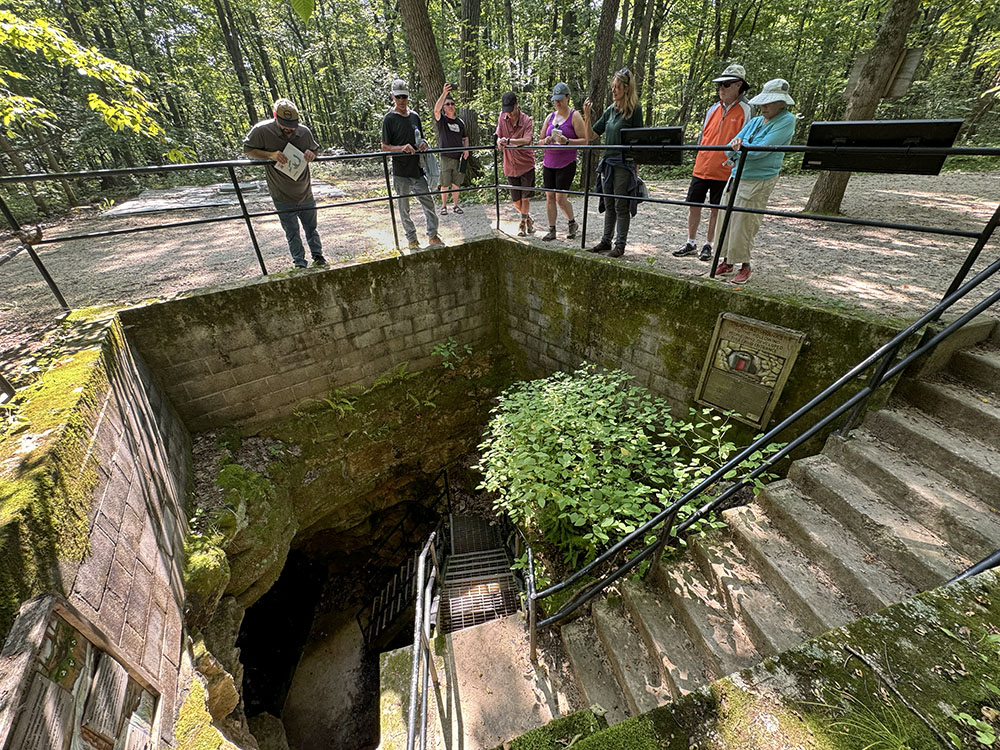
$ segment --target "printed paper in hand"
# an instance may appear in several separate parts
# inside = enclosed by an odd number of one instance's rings
[[[275,163],[276,168],[287,175],[293,180],[298,180],[303,173],[307,165],[303,152],[289,142],[283,151],[288,160],[288,164],[281,164]]]

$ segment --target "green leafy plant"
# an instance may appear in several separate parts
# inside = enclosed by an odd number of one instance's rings
[[[900,711],[890,698],[872,692],[867,703],[844,689],[826,689],[821,702],[812,704],[832,712],[835,718],[828,727],[833,733],[853,739],[853,745],[866,750],[916,750],[913,724],[909,717]]]
[[[481,488],[496,492],[495,507],[533,536],[556,546],[570,567],[589,559],[657,514],[729,459],[737,447],[725,437],[731,426],[729,415],[692,411],[692,420],[673,420],[666,403],[631,383],[633,377],[619,370],[601,370],[590,364],[571,374],[557,373],[545,379],[517,383],[503,393],[489,423],[478,467],[485,475]],[[726,474],[726,480],[734,480],[756,467],[780,446],[772,444]],[[717,519],[707,518],[694,525],[695,532],[722,524]],[[685,518],[697,508],[694,502],[683,507],[679,518]],[[753,484],[758,487],[764,483],[759,477]]]
[[[995,726],[976,718],[965,712],[950,715],[952,719],[969,728],[974,732],[977,741],[981,746],[991,748],[997,746],[997,730]],[[962,746],[960,738],[952,732],[947,732],[948,736],[958,747]]]
[[[440,343],[436,345],[432,348],[432,354],[441,358],[442,362],[442,367],[446,369],[454,370],[457,364],[463,361],[472,354],[473,350],[470,344],[460,345],[450,336],[446,342]]]

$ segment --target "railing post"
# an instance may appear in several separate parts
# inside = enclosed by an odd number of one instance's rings
[[[241,212],[246,224],[263,276],[267,276],[268,274],[252,224],[240,186],[233,166],[229,166],[228,171],[240,206]]]
[[[383,153],[382,158],[385,182],[387,191],[391,222],[393,229],[395,249],[400,253],[400,245],[398,235],[398,231],[393,203],[392,189],[389,175],[388,156]]]
[[[728,203],[718,238],[713,259],[709,277],[715,279],[715,271],[718,265],[723,245],[728,229],[737,193],[745,163],[745,157],[748,152],[745,146],[741,146],[739,159],[735,176],[734,176]]]
[[[500,196],[499,179],[498,156],[499,151],[497,147],[497,138],[494,133],[493,164],[495,200],[496,224],[496,229],[500,230]]]
[[[530,660],[533,664],[537,664],[537,604],[534,591],[531,591],[528,597],[529,635],[529,656]]]
[[[678,508],[665,519],[657,546],[652,556],[652,559],[644,577],[658,565],[661,559],[663,550],[670,537],[679,510]]]
[[[588,221],[588,213],[590,182],[592,171],[592,150],[586,148],[584,158],[584,194],[583,211],[581,229],[581,249],[586,248],[586,237]]]
[[[891,365],[901,345],[900,342],[885,353],[869,378],[868,386],[872,391],[879,386],[883,377]],[[864,413],[870,400],[872,393],[871,393],[856,404],[849,413],[844,423],[835,433],[845,439],[856,422]]]
[[[422,553],[418,558],[415,585],[415,611],[412,653],[410,688],[411,699],[408,713],[407,750],[413,750],[416,738],[417,698],[417,691],[419,683],[421,661],[423,657],[422,640],[422,613],[423,585],[425,565],[425,557]]]
[[[70,308],[61,293],[59,289],[32,246],[31,241],[23,238],[25,234],[23,229],[12,213],[4,200],[0,196],[0,210],[13,230],[20,240],[22,245],[28,253],[36,267],[60,305],[63,311],[69,312]]]

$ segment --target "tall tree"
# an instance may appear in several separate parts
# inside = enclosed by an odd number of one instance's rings
[[[425,0],[400,0],[399,7],[413,56],[421,79],[423,90],[430,112],[445,82],[443,69]]]
[[[589,96],[596,111],[595,115],[599,114],[605,107],[605,101],[609,91],[608,84],[608,76],[613,50],[614,29],[618,14],[619,6],[619,0],[605,0],[601,9],[601,13],[589,74],[590,81]]]
[[[896,63],[903,51],[907,35],[919,9],[920,0],[891,0],[881,20],[875,42],[862,69],[856,86],[848,100],[844,120],[867,120],[873,118],[894,71]],[[838,214],[851,172],[822,172],[815,184],[805,208],[806,213],[829,214]]]

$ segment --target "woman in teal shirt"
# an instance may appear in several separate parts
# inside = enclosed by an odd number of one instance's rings
[[[751,151],[739,154],[739,149],[745,144],[773,146],[790,144],[795,128],[795,116],[785,108],[794,102],[789,93],[789,83],[783,79],[774,79],[763,85],[762,92],[748,102],[760,108],[762,114],[748,121],[730,143],[730,157],[735,165],[741,157],[746,161],[733,206],[763,210],[777,182],[785,152]],[[750,258],[755,239],[764,215],[733,211],[722,249],[723,257],[716,269],[716,276],[732,274],[741,265],[731,281],[736,284],[745,284],[752,274]],[[738,166],[733,166],[730,180],[735,174]]]
[[[624,151],[609,149],[597,168],[598,178],[596,189],[597,193],[614,194],[615,198],[601,198],[600,204],[605,210],[604,232],[601,241],[589,251],[611,257],[621,257],[624,253],[631,217],[635,212],[637,201],[631,196],[638,196],[638,178],[634,160],[624,157]],[[623,128],[642,127],[643,121],[631,72],[626,68],[616,72],[612,80],[612,92],[613,104],[607,108],[599,120],[591,127],[590,123],[592,103],[588,98],[584,104],[584,123],[588,141],[603,133],[607,146],[621,145],[621,132]]]

